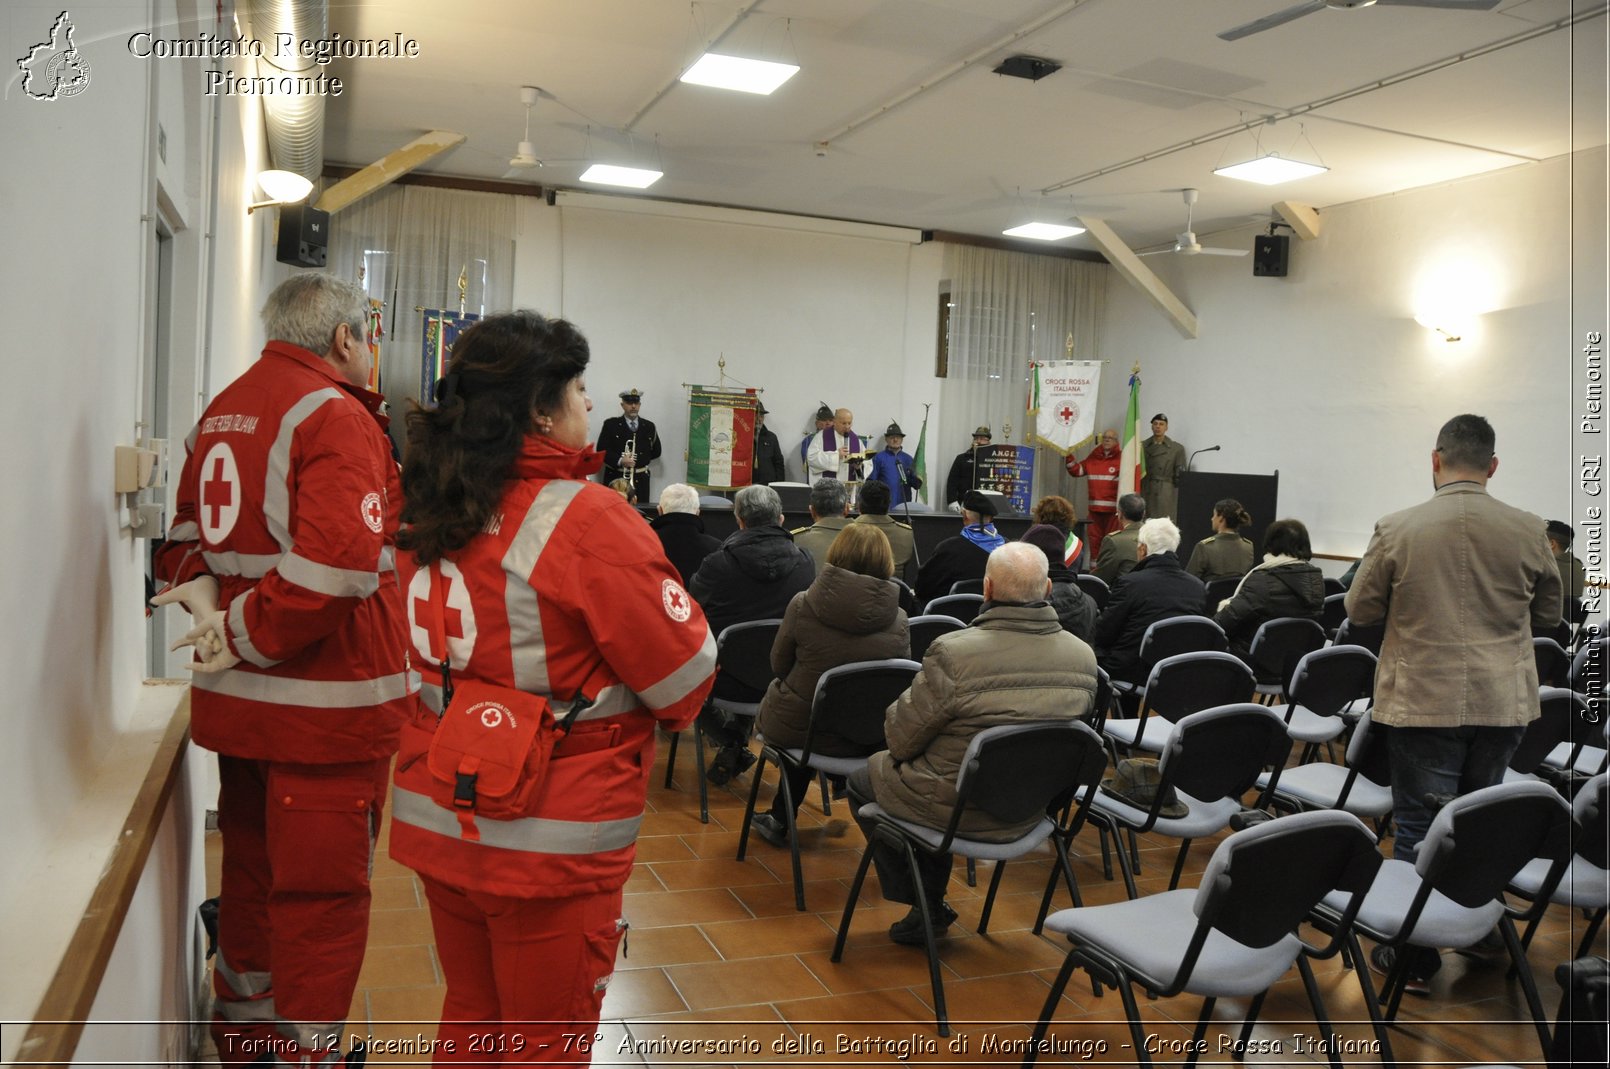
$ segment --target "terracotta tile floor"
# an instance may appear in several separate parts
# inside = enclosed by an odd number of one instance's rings
[[[700,824],[690,754],[682,754],[674,788],[661,788],[666,748],[662,745],[624,911],[631,925],[627,955],[618,961],[594,1051],[594,1065],[823,1065],[896,1063],[1015,1064],[1062,959],[1062,944],[1030,932],[1050,865],[1050,852],[1008,866],[986,936],[975,932],[990,871],[982,865],[977,889],[966,886],[959,863],[948,896],[962,918],[941,943],[942,972],[954,1037],[944,1040],[935,1032],[925,954],[889,943],[884,929],[906,909],[883,902],[870,876],[840,964],[829,961],[834,935],[863,842],[842,801],[825,817],[814,788],[800,815],[808,913],[795,912],[788,852],[752,838],[747,861],[733,860],[749,781],[711,790],[709,825]],[[411,872],[389,859],[381,835],[368,953],[347,1030],[382,1041],[432,1036],[444,993],[423,894]],[[1447,954],[1429,999],[1405,999],[1393,1051],[1403,1063],[1458,1066],[1480,1063],[1539,1064],[1541,1052],[1518,985],[1497,965]],[[1087,979],[1073,977],[1050,1032],[1063,1052],[1040,1057],[1043,1064],[1135,1061],[1117,993],[1094,997]],[[1248,1064],[1323,1064],[1323,1056],[1299,1050],[1293,1036],[1318,1038],[1301,982],[1294,973],[1271,992],[1253,1036],[1281,1053],[1250,1054]],[[1530,958],[1551,1020],[1560,1000],[1551,970],[1574,949],[1584,923],[1580,915],[1555,906],[1531,947]],[[1355,977],[1336,960],[1316,963],[1318,981],[1342,1039],[1366,1051],[1373,1042]],[[1159,1063],[1179,1063],[1202,1001],[1192,997],[1149,1001],[1139,995],[1145,1032],[1162,1046]],[[1074,863],[1088,905],[1122,898],[1122,882],[1104,880],[1094,833],[1086,833]],[[1163,889],[1175,847],[1166,841],[1143,837],[1142,894]],[[1221,1000],[1208,1035],[1209,1050],[1238,1034],[1245,1003]],[[1192,848],[1183,883],[1194,884],[1215,844],[1201,841]],[[376,1053],[370,1066],[425,1063],[428,1057]],[[1346,1064],[1378,1065],[1374,1053],[1348,1053]],[[208,841],[209,869],[216,883],[217,840]],[[699,1048],[692,1054],[662,1053],[680,1041]],[[768,773],[759,804],[769,804],[772,775]],[[1230,1064],[1229,1054],[1211,1053],[1203,1060]],[[1610,954],[1602,932],[1595,953]]]

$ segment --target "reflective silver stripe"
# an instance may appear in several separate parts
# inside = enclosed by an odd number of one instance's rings
[[[307,394],[293,405],[282,418],[277,435],[268,453],[263,500],[264,518],[270,533],[284,551],[289,551],[293,545],[289,528],[290,505],[288,484],[291,448],[295,432],[301,423],[326,402],[340,398],[340,391],[332,387],[325,387]]]
[[[194,521],[187,521],[170,527],[167,537],[168,542],[191,541],[199,541],[199,525]]]
[[[509,821],[477,820],[476,825],[482,845],[525,852],[571,855],[598,853],[623,848],[635,842],[643,818],[640,814],[631,818],[596,822],[577,822],[540,818],[523,818]],[[429,797],[393,786],[393,819],[455,840],[460,838],[461,831],[456,815],[437,805]]]
[[[185,449],[187,454],[192,453],[199,437],[200,429],[199,421],[191,430],[185,439]]]
[[[387,545],[382,547],[378,562],[377,571],[382,574],[395,571],[395,552],[392,546]]]
[[[1119,480],[1119,476],[1115,474],[1111,475],[1091,474],[1086,477],[1092,481],[1103,481],[1116,482]]]
[[[254,579],[259,579],[266,575],[281,562],[282,553],[256,555],[231,552],[204,552],[203,557],[211,574],[235,576]]]
[[[214,998],[213,1008],[217,1015],[227,1021],[241,1023],[278,1023],[279,1019],[276,1009],[274,997],[270,994],[262,997],[237,1001]]]
[[[505,571],[521,580],[506,583],[506,607],[515,689],[545,695],[550,689],[537,594],[529,581],[544,548],[565,511],[585,484],[569,480],[550,480],[533,500],[501,563]]]
[[[292,550],[284,554],[279,563],[278,572],[281,578],[304,589],[330,597],[367,598],[379,588],[379,577],[375,572],[336,568],[309,560]]]
[[[420,697],[424,704],[433,712],[440,714],[443,708],[442,695],[442,688],[437,684],[421,682],[419,692]]]
[[[417,689],[418,678],[411,673],[396,674],[366,680],[346,681],[307,680],[231,670],[217,673],[197,675],[192,681],[195,688],[219,695],[280,705],[322,708],[358,708],[372,706],[406,697]]]
[[[228,611],[227,622],[230,637],[235,650],[243,660],[260,668],[270,668],[281,661],[268,658],[257,649],[251,640],[250,634],[245,621],[245,608],[247,601],[256,595],[255,588],[232,600]]]
[[[342,1059],[340,1038],[345,1029],[346,1019],[329,1022],[294,1022],[281,1019],[276,1022],[276,1031],[281,1035],[296,1042],[300,1048],[327,1052],[315,1065],[336,1065]],[[276,1050],[276,1064],[302,1065],[302,1062],[285,1062],[277,1057],[280,1052]],[[335,1044],[327,1046],[332,1036],[336,1038]]]
[[[716,639],[706,626],[705,639],[700,649],[680,666],[662,679],[640,692],[643,700],[650,708],[659,709],[667,708],[683,698],[699,683],[708,677],[714,669],[716,660]]]
[[[241,999],[247,999],[266,994],[272,990],[272,977],[269,971],[252,971],[238,972],[229,966],[225,952],[221,947],[216,957],[215,971],[226,983],[230,991]]]

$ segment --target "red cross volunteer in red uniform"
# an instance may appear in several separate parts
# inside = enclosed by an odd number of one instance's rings
[[[365,950],[370,899],[369,870],[384,801],[389,761],[419,685],[409,666],[402,598],[393,562],[400,498],[397,470],[377,414],[382,397],[365,389],[372,357],[363,337],[369,303],[358,288],[321,274],[303,274],[277,286],[262,310],[268,342],[259,360],[211,402],[188,442],[172,529],[157,562],[158,575],[174,584],[155,601],[186,604],[198,623],[182,643],[197,647],[191,714],[194,741],[220,754],[219,824],[223,849],[213,1034],[223,1064],[333,1065]]]
[[[631,871],[659,724],[674,732],[691,724],[714,678],[715,644],[702,612],[687,594],[654,533],[616,492],[588,480],[603,464],[588,434],[587,342],[569,322],[518,311],[484,318],[459,336],[434,409],[411,412],[403,480],[407,499],[399,541],[413,648],[425,680],[420,718],[405,732],[396,770],[390,856],[418,871],[429,899],[436,946],[447,985],[435,1063],[588,1061],[587,1052],[564,1038],[594,1031],[623,931],[622,888]],[[467,680],[544,696],[559,719],[581,704],[569,733],[558,739],[528,808],[512,818],[469,817],[435,800],[432,770],[444,658],[454,687],[463,692]]]
[[[1064,463],[1070,477],[1087,477],[1089,517],[1084,539],[1089,548],[1089,559],[1093,561],[1098,557],[1103,536],[1123,526],[1117,511],[1121,462],[1121,446],[1116,429],[1102,431],[1101,442],[1080,462],[1070,455]]]

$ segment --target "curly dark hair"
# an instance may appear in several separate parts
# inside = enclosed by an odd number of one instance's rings
[[[1057,528],[1065,536],[1070,533],[1076,520],[1076,515],[1073,505],[1065,497],[1050,495],[1040,499],[1033,507],[1032,516],[1036,523],[1049,525]]]
[[[480,319],[457,338],[446,375],[437,386],[437,408],[427,409],[415,404],[407,415],[408,449],[401,473],[405,501],[397,544],[424,565],[464,547],[484,525],[496,507],[524,438],[532,430],[534,412],[557,407],[568,384],[586,370],[590,355],[587,340],[570,322],[517,310]]]

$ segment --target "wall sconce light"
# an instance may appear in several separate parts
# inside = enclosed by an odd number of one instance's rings
[[[313,183],[302,175],[287,171],[271,169],[260,172],[257,177],[258,185],[270,199],[249,204],[247,209],[248,215],[259,208],[295,203],[304,200],[312,191]]]
[[[1442,336],[1445,342],[1457,342],[1461,341],[1468,325],[1452,321],[1445,321],[1443,317],[1436,316],[1431,313],[1421,313],[1415,316],[1415,321],[1420,325]]]

